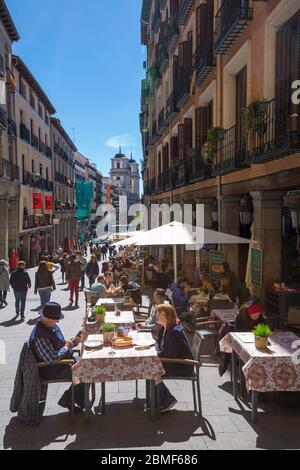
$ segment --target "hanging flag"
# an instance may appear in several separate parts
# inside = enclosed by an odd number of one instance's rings
[[[42,209],[42,194],[40,193],[34,193],[33,196],[33,209]]]
[[[52,196],[45,196],[45,209],[48,211],[53,210],[53,200]]]

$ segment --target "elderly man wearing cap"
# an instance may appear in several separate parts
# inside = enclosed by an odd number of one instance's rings
[[[49,302],[44,307],[42,316],[33,330],[30,337],[30,344],[35,357],[37,361],[47,362],[47,366],[39,370],[40,378],[45,380],[68,379],[72,379],[70,366],[53,364],[64,359],[73,359],[74,349],[82,340],[80,331],[73,340],[66,341],[60,329],[57,324],[64,317],[61,311],[61,307],[58,303]],[[78,410],[84,409],[84,390],[82,385],[75,386],[75,404]],[[64,408],[71,409],[71,386],[63,395],[59,401],[58,404]]]

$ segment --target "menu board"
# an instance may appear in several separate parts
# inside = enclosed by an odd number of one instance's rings
[[[211,250],[210,253],[210,276],[212,280],[216,280],[216,281],[220,280],[221,274],[221,266],[222,264],[225,260],[225,252],[223,251],[219,251]]]
[[[262,261],[263,255],[262,250],[254,248],[252,248],[251,257],[251,280],[252,284],[262,288]]]

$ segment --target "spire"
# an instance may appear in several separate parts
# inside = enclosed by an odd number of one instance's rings
[[[121,153],[121,144],[119,147],[119,153],[121,156],[122,151]]]

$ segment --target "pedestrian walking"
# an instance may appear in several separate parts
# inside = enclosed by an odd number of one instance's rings
[[[17,269],[17,254],[15,249],[11,250],[9,258],[10,271],[11,273]]]
[[[10,280],[10,284],[14,292],[15,297],[16,319],[21,313],[21,319],[25,319],[25,312],[27,293],[31,286],[31,282],[30,278],[28,274],[25,270],[26,263],[20,260],[17,264],[17,270],[11,273]]]
[[[104,261],[106,260],[107,256],[107,249],[106,245],[103,245],[101,249],[102,259]]]
[[[7,296],[7,293],[9,289],[9,272],[7,268],[7,262],[4,260],[0,260],[0,307],[3,307],[3,305],[7,306],[8,305],[6,300]]]
[[[82,271],[81,270],[82,265],[81,261],[77,258],[76,254],[72,254],[70,258],[71,258],[70,262],[67,265],[67,272],[66,270],[67,281],[69,282],[70,292],[70,305],[73,305],[74,301],[74,293],[75,295],[75,307],[78,307],[79,295],[79,285]]]
[[[86,274],[89,280],[90,287],[94,284],[96,279],[99,275],[99,267],[98,263],[97,258],[94,254],[93,256],[92,254],[91,259],[87,264],[86,270]]]
[[[38,269],[35,275],[35,285],[34,292],[36,296],[38,292],[40,296],[41,306],[42,310],[46,304],[50,302],[51,296],[52,291],[56,290],[56,286],[53,278],[53,274],[48,268],[46,261],[41,261]]]
[[[78,258],[81,262],[81,289],[82,291],[85,287],[85,278],[87,263],[87,261],[82,252],[78,251],[77,254]]]
[[[69,261],[67,253],[64,253],[62,257],[60,258],[59,263],[61,267],[62,281],[62,283],[65,283],[66,271],[67,265]]]

